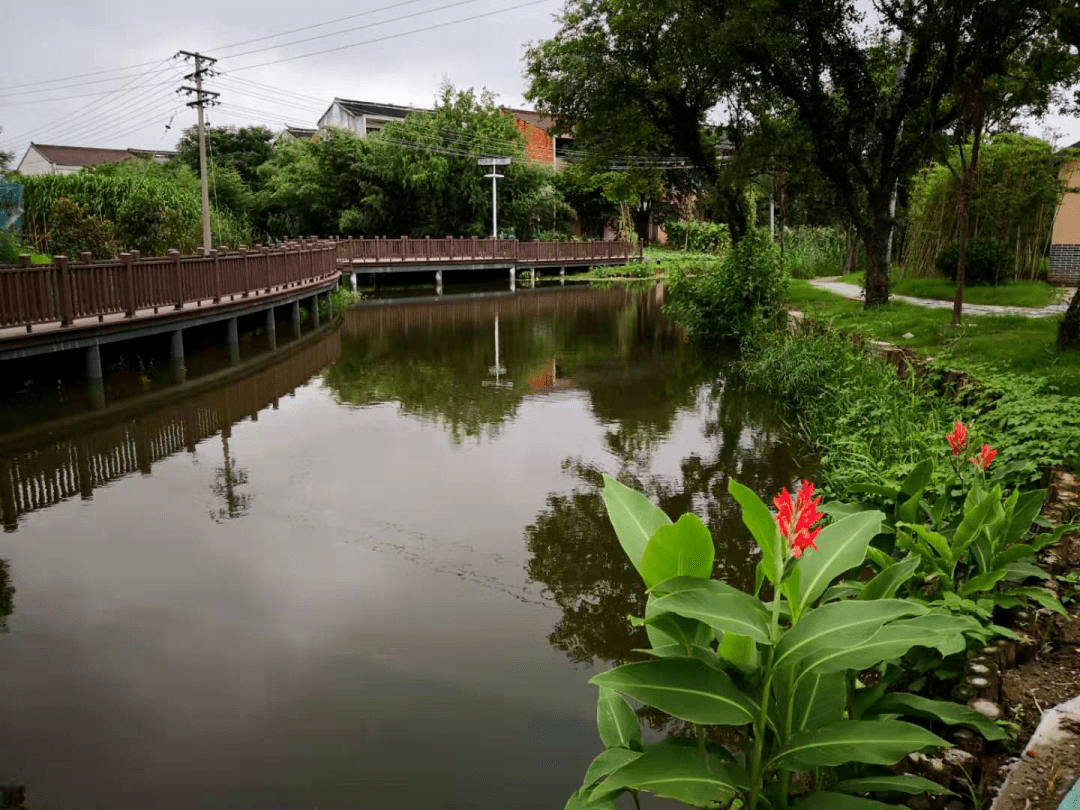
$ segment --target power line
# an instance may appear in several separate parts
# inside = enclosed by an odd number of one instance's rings
[[[529,0],[526,2],[492,11],[440,23],[434,24],[420,28],[350,44],[308,53],[230,69],[232,73],[310,57],[390,40],[488,17],[548,2],[551,0]]]
[[[162,60],[155,60],[147,62],[81,74],[75,74],[54,79],[43,80],[16,85],[2,86],[0,90],[8,90],[54,83],[71,79],[76,79],[124,70],[128,70],[156,64]]]

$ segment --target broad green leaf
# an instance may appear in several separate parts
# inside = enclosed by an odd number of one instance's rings
[[[920,525],[909,525],[906,527],[913,531],[932,548],[935,553],[941,557],[950,568],[954,565],[952,557],[952,551],[948,539],[936,532],[931,531]]]
[[[987,573],[992,570],[991,563],[993,551],[989,541],[984,535],[980,534],[970,545],[972,555],[977,563],[980,572]],[[961,559],[963,551],[958,549],[954,555],[957,560]]]
[[[809,606],[824,592],[835,578],[864,561],[869,542],[879,531],[884,515],[877,510],[849,516],[824,528],[816,539],[817,551],[809,550],[800,558],[796,567],[799,571],[800,583],[797,613]]]
[[[795,690],[792,715],[791,734],[828,725],[843,719],[847,695],[844,673],[832,673],[827,675],[812,675],[801,680]],[[786,684],[781,684],[778,690],[780,703],[785,704],[787,691]]]
[[[911,775],[897,775],[893,776],[878,776],[845,780],[833,785],[834,790],[845,793],[888,792],[912,794],[954,794],[939,784],[919,776]]]
[[[670,644],[661,646],[654,646],[649,648],[632,650],[658,659],[663,658],[681,658],[690,657],[698,659],[710,666],[722,668],[722,663],[719,659],[717,653],[709,647],[695,645],[688,650],[680,644]]]
[[[977,635],[983,632],[983,625],[972,616],[950,614],[947,610],[928,614],[911,619],[900,619],[889,624],[893,631],[899,633],[905,629],[923,636],[922,646],[937,649],[944,657],[963,650],[966,646],[965,634],[971,633]]]
[[[1031,545],[1024,543],[1018,543],[995,555],[991,562],[991,569],[996,569],[1014,562],[1017,562],[1036,555],[1036,551]]]
[[[898,500],[900,496],[900,491],[894,488],[879,485],[869,484],[856,484],[848,487],[849,491],[855,493],[862,493],[878,495],[893,501]]]
[[[876,565],[879,570],[886,568],[895,562],[888,554],[871,546],[867,548],[867,557]]]
[[[998,582],[1006,576],[1008,572],[1007,570],[999,569],[975,576],[966,582],[959,592],[959,596],[966,597],[972,594],[979,593],[992,590]]]
[[[712,629],[701,622],[656,608],[657,598],[650,595],[646,607],[645,621],[630,619],[636,627],[644,623],[651,645],[655,647],[665,646],[673,643],[681,645],[688,651],[695,644],[708,645],[715,635]]]
[[[639,570],[647,588],[676,577],[688,577],[707,579],[711,577],[715,551],[710,531],[695,514],[686,513],[674,524],[659,527],[649,540],[643,553]]]
[[[655,610],[671,612],[703,622],[718,632],[730,632],[747,636],[761,643],[770,644],[770,619],[767,609],[759,599],[719,581],[683,578],[662,583],[654,592],[667,594],[656,599],[654,604]]]
[[[900,487],[900,495],[910,497],[918,493],[921,495],[922,491],[929,485],[932,478],[935,466],[933,460],[927,458],[915,466],[902,483]]]
[[[746,725],[754,720],[755,704],[743,694],[726,673],[710,667],[700,660],[689,658],[665,658],[657,660],[628,664],[593,677],[590,683],[616,690],[680,719],[707,725]]]
[[[869,638],[855,644],[826,648],[819,647],[800,662],[800,679],[812,673],[823,674],[851,669],[861,671],[883,662],[900,658],[915,646],[933,647],[946,641],[948,637],[940,633],[926,621],[918,625],[919,620],[907,620],[882,627]],[[937,617],[925,616],[920,619],[933,619]]]
[[[652,792],[661,797],[671,798],[699,807],[707,807],[729,802],[736,794],[740,778],[734,766],[710,753],[703,754],[692,746],[663,743],[647,747],[644,753],[615,772],[593,792],[596,799],[614,792],[629,789]]]
[[[1044,570],[1030,563],[1022,562],[1014,562],[1008,564],[1005,568],[1005,573],[1010,580],[1017,581],[1022,581],[1029,578],[1049,579],[1051,575]]]
[[[919,516],[919,507],[922,500],[923,492],[921,489],[897,505],[895,515],[897,520],[907,523],[913,523],[917,521]]]
[[[733,479],[729,479],[728,491],[741,506],[743,523],[750,531],[762,553],[764,564],[762,568],[765,575],[772,583],[774,576],[772,567],[769,561],[773,560],[778,534],[775,520],[769,509],[754,492]]]
[[[886,623],[898,618],[921,615],[930,612],[926,608],[906,600],[892,599],[881,599],[868,602],[862,601],[835,602],[823,605],[803,615],[798,624],[783,635],[776,647],[774,668],[797,663],[805,657],[824,648],[848,647],[868,639],[881,629]]]
[[[946,491],[941,494],[935,502],[931,510],[931,515],[935,529],[940,529],[943,522],[945,513],[946,513],[951,502],[948,491],[948,487],[946,487]]]
[[[750,637],[729,632],[722,635],[717,652],[720,658],[744,670],[754,669],[759,665],[760,661],[756,644]]]
[[[1037,602],[1043,607],[1067,617],[1067,614],[1060,602],[1048,590],[1035,587],[1023,587],[1019,588],[1011,588],[1007,594],[1015,596],[1025,596]]]
[[[618,795],[611,795],[595,802],[590,799],[592,792],[591,788],[582,787],[571,796],[563,810],[618,810],[615,800]]]
[[[828,588],[819,600],[819,604],[824,604],[835,601],[844,600],[858,596],[861,592],[865,583],[848,580]]]
[[[886,695],[868,710],[868,714],[900,714],[937,720],[948,725],[958,725],[967,727],[979,733],[988,741],[1004,740],[1007,735],[998,725],[980,713],[964,705],[943,700],[934,700],[907,693],[892,693]]]
[[[902,810],[902,807],[859,797],[833,792],[822,792],[810,795],[791,806],[791,810]]]
[[[796,734],[772,756],[768,765],[794,771],[807,771],[820,767],[837,766],[855,762],[882,765],[893,765],[909,753],[929,746],[947,747],[950,743],[916,725],[894,720],[863,721],[855,720],[843,720],[826,727]]]
[[[586,772],[583,787],[590,788],[602,779],[632,761],[642,756],[642,752],[628,749],[624,747],[613,747],[607,749],[595,758]]]
[[[920,563],[918,556],[910,556],[887,567],[881,571],[863,587],[857,598],[859,600],[878,600],[893,597],[904,584],[913,577]]]
[[[641,749],[642,737],[639,721],[634,711],[623,697],[611,689],[602,687],[599,690],[597,709],[597,725],[600,738],[608,748]]]
[[[957,562],[961,553],[973,542],[979,533],[991,520],[995,513],[995,508],[1000,509],[1000,491],[996,488],[987,494],[971,508],[966,507],[964,516],[953,537],[953,563]]]
[[[644,495],[620,483],[606,474],[604,480],[603,498],[609,518],[615,530],[620,544],[635,568],[640,571],[641,561],[648,543],[654,533],[663,526],[671,525],[670,519]]]

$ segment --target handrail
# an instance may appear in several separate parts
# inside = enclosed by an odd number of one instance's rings
[[[522,242],[516,239],[502,239],[456,238],[449,236],[442,238],[402,238],[348,238],[337,241],[337,254],[339,262],[346,264],[380,263],[385,264],[412,264],[435,263],[441,264],[512,261],[518,264],[556,263],[561,262],[582,264],[593,261],[614,262],[631,260],[635,255],[633,246],[627,241],[555,242]]]
[[[27,255],[20,266],[0,267],[0,328],[25,327],[29,333],[35,325],[58,323],[63,327],[72,326],[77,319],[96,317],[100,323],[108,315],[122,314],[133,319],[138,311],[170,307],[177,311],[194,302],[220,303],[224,296],[237,297],[294,287],[327,278],[337,273],[338,242],[330,240],[300,240],[273,247],[233,250],[213,250],[206,256],[184,256],[172,249],[166,257],[141,257],[137,251],[121,254],[117,259],[95,260],[85,252],[77,262],[58,255],[50,265],[32,265]]]

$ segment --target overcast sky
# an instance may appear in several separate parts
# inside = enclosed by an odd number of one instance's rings
[[[220,93],[221,107],[210,110],[208,120],[215,125],[313,126],[335,97],[429,107],[444,78],[461,87],[488,88],[507,106],[526,107],[522,58],[527,44],[553,36],[561,0],[325,0],[319,4],[197,0],[169,5],[165,12],[119,0],[43,0],[15,5],[7,14],[4,71],[0,84],[0,148],[15,152],[16,165],[32,140],[38,143],[122,148],[173,149],[181,130],[195,122],[196,114],[176,92],[191,64],[170,58],[180,49],[217,56],[222,74],[209,80],[206,87]],[[1044,123],[1058,133],[1060,146],[1080,141],[1080,119],[1055,117]],[[1043,124],[1031,122],[1030,133],[1045,136]],[[290,58],[327,50],[306,58]]]

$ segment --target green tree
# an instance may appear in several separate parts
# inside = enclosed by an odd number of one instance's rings
[[[257,189],[259,179],[258,168],[272,157],[274,134],[265,126],[231,127],[207,128],[206,135],[208,153],[212,160],[211,165],[234,170],[251,189]],[[198,175],[199,170],[198,127],[191,127],[183,131],[182,136],[176,147],[177,155],[176,159],[189,167]]]

